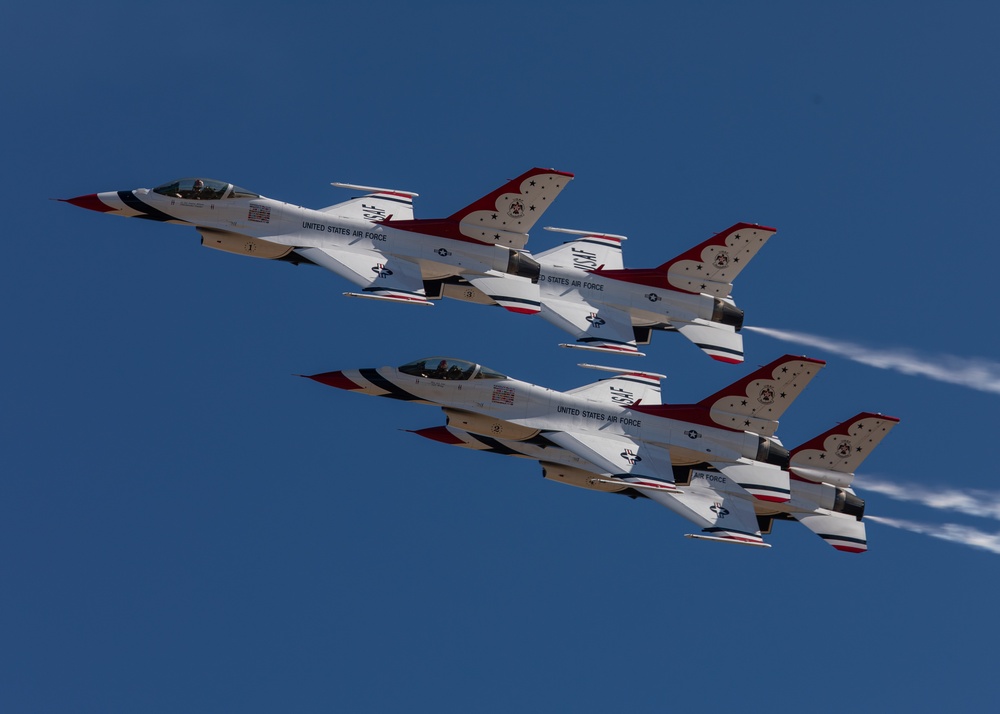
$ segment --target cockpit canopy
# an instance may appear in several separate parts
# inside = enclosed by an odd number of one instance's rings
[[[210,201],[234,198],[260,198],[260,195],[228,183],[210,179],[194,178],[184,178],[164,184],[153,189],[153,192],[162,195],[192,200],[199,200]]]
[[[499,373],[477,364],[452,358],[430,357],[411,362],[398,368],[400,372],[411,375],[433,379],[446,380],[496,379],[507,379],[506,375]]]

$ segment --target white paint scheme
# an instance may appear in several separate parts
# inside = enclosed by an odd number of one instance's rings
[[[446,426],[415,432],[443,443],[539,460],[547,478],[589,489],[612,492],[638,492],[701,526],[704,537],[762,546],[761,523],[795,518],[839,549],[855,552],[866,550],[862,503],[851,491],[827,482],[816,483],[793,476],[796,452],[810,456],[816,443],[835,443],[844,454],[863,447],[865,456],[898,420],[864,413],[800,447],[790,456],[774,436],[780,416],[825,363],[789,355],[772,362],[694,405],[660,405],[659,390],[650,386],[660,375],[611,369],[616,375],[564,393],[514,379],[469,362],[436,356],[395,368],[351,370],[311,376],[315,381],[352,391],[441,406],[449,419]],[[860,460],[853,456],[845,465],[855,467]]]
[[[652,330],[677,330],[715,359],[732,363],[743,362],[742,315],[731,298],[732,282],[776,230],[740,222],[656,269],[624,270],[620,246],[624,236],[549,228],[545,229],[582,236],[535,256],[542,269],[539,283],[542,318],[575,336],[578,342],[560,345],[566,347],[582,347],[621,354],[641,355],[636,345],[648,343]]]
[[[117,215],[192,225],[201,232],[205,246],[237,254],[321,265],[358,286],[360,291],[345,294],[415,304],[429,304],[425,284],[433,284],[439,298],[443,281],[468,281],[491,300],[517,312],[538,312],[537,265],[528,253],[522,253],[530,229],[565,186],[572,174],[536,167],[445,219],[413,219],[412,201],[416,193],[347,184],[334,185],[370,192],[318,211],[261,196],[227,183],[206,179],[183,179],[151,189],[98,193],[66,200],[75,205]]]
[[[546,479],[586,489],[648,498],[668,506],[680,504],[690,506],[689,499],[654,498],[651,491],[663,491],[678,496],[689,495],[689,486],[611,477],[593,461],[589,461],[558,445],[558,440],[543,436],[521,441],[494,436],[486,437],[458,428],[450,423],[446,426],[418,430],[414,433],[439,442],[471,449],[531,459],[539,461]],[[785,504],[753,500],[754,513],[759,528],[761,522],[766,523],[765,533],[769,532],[772,520],[797,520],[835,548],[849,552],[862,552],[867,549],[865,525],[862,519],[864,505],[852,489],[839,486],[837,482],[819,484],[794,477],[790,482],[791,498]],[[674,462],[671,467],[677,482],[697,482],[692,475],[699,472],[709,474],[715,471],[708,463],[680,464]],[[878,442],[862,438],[853,443],[865,447],[862,460]],[[883,436],[898,422],[893,418],[879,416],[884,426]],[[730,543],[730,539],[686,534],[691,537]],[[795,466],[796,455],[804,446],[792,451],[791,469],[794,475],[798,470]],[[842,430],[843,425],[871,415],[861,414],[830,431]],[[853,503],[853,510],[844,508],[849,498]],[[677,510],[680,514],[690,518],[690,514]]]

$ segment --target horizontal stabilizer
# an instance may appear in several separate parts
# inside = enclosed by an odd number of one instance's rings
[[[523,314],[537,314],[540,310],[540,298],[538,284],[526,278],[503,274],[481,276],[469,274],[464,276],[467,281],[498,304],[511,312]]]
[[[864,523],[851,516],[820,509],[813,513],[792,513],[797,520],[837,550],[855,553],[865,552],[867,548],[866,528]]]
[[[789,474],[778,466],[757,461],[749,462],[742,463],[712,463],[714,467],[758,500],[775,503],[783,503],[790,500],[791,490]]]
[[[675,323],[676,330],[715,360],[726,363],[736,364],[744,362],[743,337],[733,326],[697,319],[688,323]]]

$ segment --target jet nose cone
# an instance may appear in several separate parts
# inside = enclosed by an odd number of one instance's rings
[[[101,212],[109,212],[117,210],[117,209],[104,203],[97,193],[66,199],[58,199],[58,200],[69,203],[76,206],[90,210]]]
[[[357,390],[365,388],[350,379],[341,371],[333,371],[314,375],[302,375],[308,378],[325,385],[341,389],[350,390]]]

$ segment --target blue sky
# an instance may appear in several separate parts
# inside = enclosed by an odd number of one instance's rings
[[[793,3],[711,3],[696,7],[540,3],[540,7],[381,4],[333,9],[248,2],[194,7],[110,2],[96,7],[65,3],[20,4],[6,11],[8,38],[0,45],[6,238],[0,292],[7,307],[2,355],[0,574],[0,707],[7,711],[646,711],[807,706],[810,711],[982,709],[994,703],[999,479],[991,462],[1000,401],[992,278],[1000,250],[990,237],[998,188],[997,8],[987,3],[843,3],[820,8]],[[533,165],[576,173],[542,223],[625,235],[626,266],[652,267],[739,220],[779,229],[739,279],[734,294],[751,325],[824,338],[824,347],[747,332],[745,367],[714,364],[677,336],[657,335],[641,366],[668,375],[663,396],[672,403],[694,402],[787,351],[825,359],[829,365],[785,415],[778,434],[792,446],[865,409],[903,420],[862,467],[856,484],[871,513],[907,527],[870,524],[868,554],[838,554],[796,523],[777,523],[769,551],[685,540],[690,525],[664,508],[546,483],[533,463],[447,448],[401,431],[443,423],[439,410],[334,391],[293,375],[452,354],[543,385],[569,390],[599,376],[574,364],[593,358],[555,346],[565,337],[542,320],[449,301],[424,309],[343,298],[350,286],[332,274],[202,250],[193,229],[99,216],[48,199],[155,185],[194,173],[226,180],[278,199],[318,208],[349,197],[328,182],[342,181],[415,191],[418,217],[446,216]],[[551,248],[560,236],[535,230],[529,248]]]

